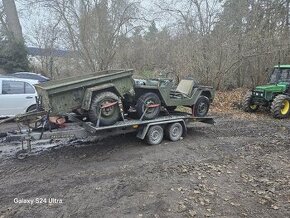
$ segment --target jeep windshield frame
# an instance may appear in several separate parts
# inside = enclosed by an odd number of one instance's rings
[[[269,82],[271,84],[275,84],[281,82],[290,82],[290,69],[288,68],[274,68],[274,69],[270,77]]]

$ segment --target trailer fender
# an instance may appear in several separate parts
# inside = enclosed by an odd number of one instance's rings
[[[92,87],[85,90],[85,92],[82,104],[82,109],[87,110],[91,109],[90,108],[92,99],[94,95],[94,93],[102,91],[112,91],[120,97],[124,98],[123,97],[123,96],[119,91],[114,85],[113,83],[108,83],[110,84],[106,84]]]
[[[140,128],[136,137],[142,140],[145,139],[147,133],[150,127],[155,125],[159,125],[163,126],[167,124],[174,123],[178,122],[182,124],[183,128],[183,133],[185,133],[186,135],[187,129],[187,128],[184,120],[182,119],[178,119],[180,120],[165,121],[150,123]]]

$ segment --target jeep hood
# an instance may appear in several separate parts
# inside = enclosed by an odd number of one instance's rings
[[[273,84],[258,86],[253,90],[258,91],[264,91],[277,92],[281,92],[285,91],[286,87],[286,84],[284,83],[281,83],[277,84]]]

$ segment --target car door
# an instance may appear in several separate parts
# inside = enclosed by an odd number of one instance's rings
[[[35,104],[35,91],[33,87],[29,84],[27,82],[7,79],[8,80],[2,80],[2,92],[1,97],[0,116],[13,116],[18,114],[25,113],[28,107],[34,104]]]

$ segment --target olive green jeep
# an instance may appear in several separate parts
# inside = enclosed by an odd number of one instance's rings
[[[212,87],[206,86],[197,85],[193,80],[181,80],[176,88],[174,85],[174,82],[170,79],[155,79],[143,80],[135,79],[135,85],[134,90],[135,94],[133,99],[134,103],[138,116],[142,116],[146,119],[152,119],[158,116],[161,110],[165,110],[169,112],[173,111],[179,106],[183,106],[188,107],[192,109],[192,114],[198,117],[202,117],[206,116],[209,110],[210,104],[214,98],[214,91]],[[128,104],[132,104],[132,102]]]

